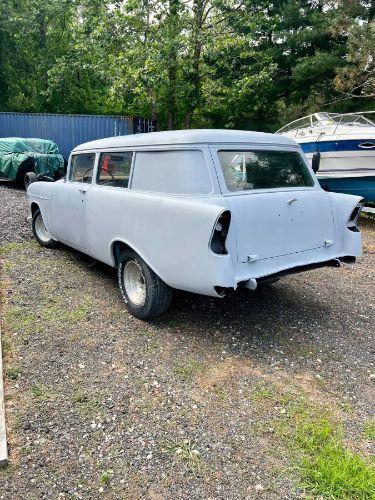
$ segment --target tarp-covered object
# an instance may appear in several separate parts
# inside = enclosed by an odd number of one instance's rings
[[[0,177],[5,177],[14,180],[24,180],[16,178],[20,167],[27,160],[35,166],[26,170],[34,170],[35,174],[43,173],[51,177],[55,176],[56,172],[64,174],[64,159],[59,153],[58,146],[53,142],[49,140],[29,138],[11,138],[0,138]]]

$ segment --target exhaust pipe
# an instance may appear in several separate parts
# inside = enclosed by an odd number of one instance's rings
[[[253,291],[257,289],[257,280],[254,278],[250,278],[250,279],[244,282],[243,285],[244,287]]]

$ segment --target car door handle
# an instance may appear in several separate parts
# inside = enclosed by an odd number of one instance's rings
[[[83,194],[86,194],[86,191],[88,190],[84,189],[79,189],[79,192]]]
[[[287,203],[288,205],[292,205],[293,203],[298,201],[298,199],[296,198],[292,198],[288,200],[287,199]]]

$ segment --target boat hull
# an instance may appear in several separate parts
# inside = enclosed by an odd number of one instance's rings
[[[367,203],[375,203],[375,150],[365,151],[349,151],[332,151],[320,152],[320,165],[317,174],[318,179],[322,187],[330,191],[344,193],[363,197]],[[306,153],[306,157],[311,162],[313,153]],[[305,149],[303,144],[300,145]]]
[[[320,165],[317,174],[318,178],[322,176],[332,178],[375,176],[375,150],[369,151],[346,151],[320,152]],[[313,153],[305,153],[306,156],[311,163]],[[303,144],[301,145],[303,150],[304,150]]]
[[[319,176],[318,177],[319,182],[323,189],[330,191],[354,195],[363,197],[367,203],[375,203],[375,174],[374,176],[358,177],[348,177],[338,178]]]
[[[375,111],[366,112],[346,113],[342,114],[322,112],[314,113],[294,121],[281,128],[277,133],[284,135],[297,141],[310,163],[314,154],[319,154],[319,168],[317,172],[317,177],[321,185],[328,190],[360,196],[367,202],[375,203],[375,123],[372,119]],[[316,168],[318,162],[314,161]]]

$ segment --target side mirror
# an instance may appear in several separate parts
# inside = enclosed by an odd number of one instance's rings
[[[313,155],[312,159],[312,163],[311,165],[314,172],[314,173],[318,172],[320,166],[320,162],[321,156],[320,152],[315,152]]]

